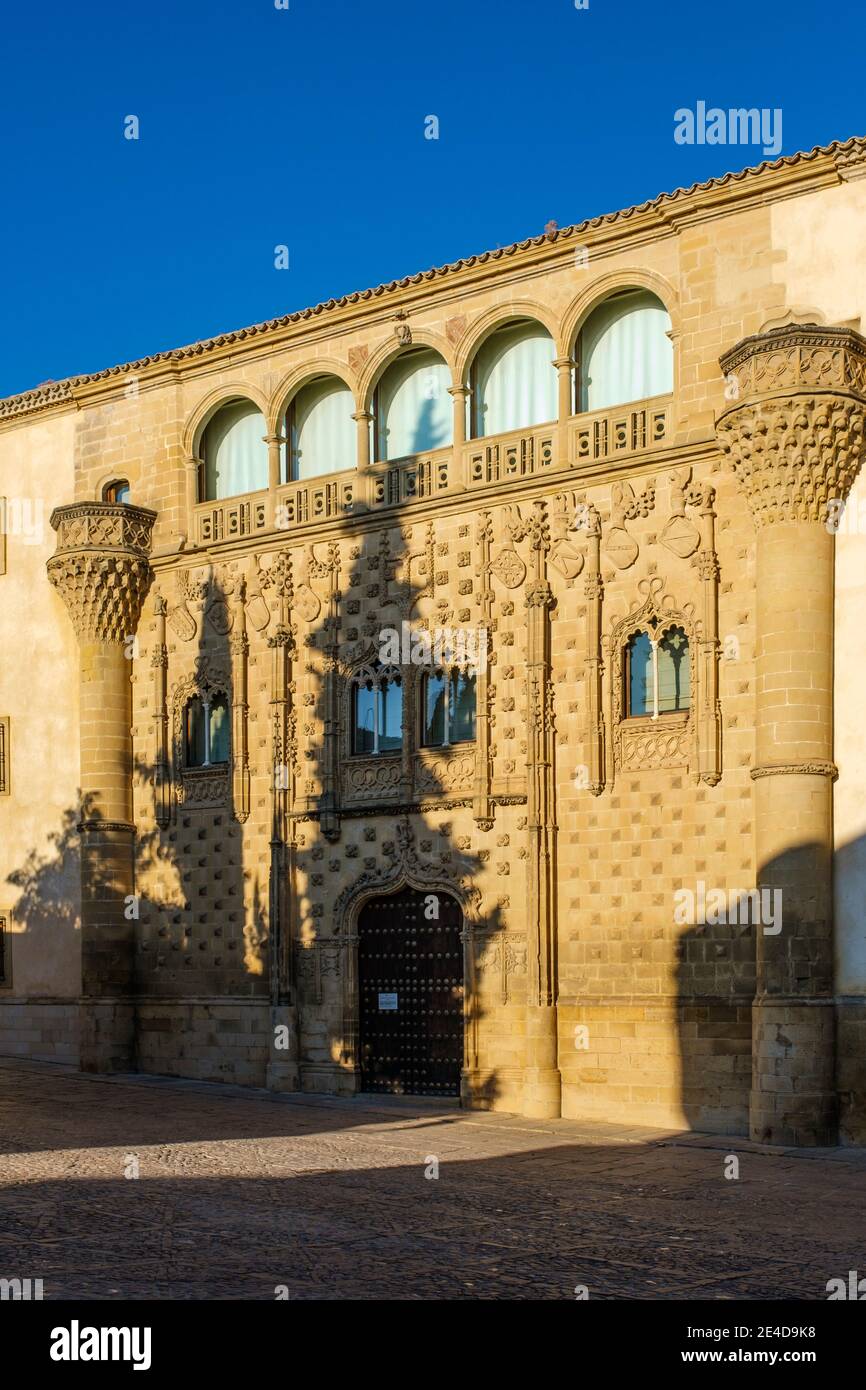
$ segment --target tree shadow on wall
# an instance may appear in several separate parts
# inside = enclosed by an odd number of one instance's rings
[[[21,866],[8,874],[6,881],[17,890],[17,899],[10,912],[11,920],[19,930],[13,934],[28,937],[28,952],[41,964],[30,967],[28,974],[44,970],[46,977],[80,977],[80,927],[81,839],[79,827],[82,820],[100,817],[98,801],[92,796],[80,797],[78,805],[66,808],[61,814],[59,828],[49,833],[43,848],[31,848]],[[12,983],[15,988],[16,976],[13,944]]]
[[[167,768],[163,767],[152,737],[153,760],[136,755],[134,773],[136,812],[136,884],[140,899],[136,959],[139,1070],[160,1074],[264,1085],[268,1053],[267,1014],[244,1004],[267,1004],[267,859],[248,864],[252,851],[247,836],[256,813],[250,781],[243,792],[244,768],[235,779],[237,704],[245,694],[235,689],[232,644],[245,641],[241,628],[245,594],[241,574],[200,566],[175,576],[179,591],[168,603]],[[144,713],[153,714],[148,674],[147,693],[136,712],[141,721],[135,748],[144,745]],[[166,773],[170,774],[167,796],[159,791]],[[165,808],[161,824],[155,816],[160,800]],[[187,654],[195,633],[192,660]]]
[[[298,1048],[302,1089],[438,1094],[433,1056],[449,1051],[437,1029],[449,1027],[443,982],[427,981],[431,957],[454,953],[444,925],[453,910],[443,902],[440,927],[430,916],[442,896],[461,907],[466,947],[457,975],[464,991],[465,1060],[471,1076],[472,1104],[491,1107],[502,1095],[498,1072],[487,1060],[483,1021],[496,1025],[495,989],[501,989],[501,1033],[510,1043],[516,1009],[507,992],[514,989],[514,937],[505,937],[503,905],[479,894],[484,834],[473,818],[475,742],[456,742],[445,748],[423,747],[422,684],[441,669],[434,661],[414,662],[403,632],[479,626],[477,610],[458,613],[435,572],[454,566],[458,527],[444,540],[442,524],[419,520],[404,526],[393,507],[379,517],[365,516],[363,528],[348,522],[328,541],[293,549],[294,733],[292,847],[296,892],[291,895],[292,962],[298,1011]],[[388,656],[386,633],[395,633],[401,653],[396,665]],[[499,964],[485,976],[497,983],[481,995],[481,967]],[[436,960],[433,972],[448,973]]]

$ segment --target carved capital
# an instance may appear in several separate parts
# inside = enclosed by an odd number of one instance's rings
[[[721,448],[727,453],[758,528],[780,521],[827,521],[829,500],[845,498],[862,463],[866,430],[866,339],[851,330],[806,324],[781,327],[744,340],[719,360],[728,382],[727,395],[733,402],[719,417],[716,428]]]
[[[57,534],[56,552],[47,565],[49,579],[64,599],[78,638],[121,643],[135,632],[152,578],[148,560],[156,512],[124,504],[85,502],[57,508],[52,514],[51,523]]]

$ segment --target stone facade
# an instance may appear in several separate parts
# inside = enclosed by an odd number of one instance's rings
[[[866,210],[866,144],[854,141],[750,171],[209,342],[0,402],[0,496],[34,492],[50,501],[52,531],[32,546],[9,534],[0,615],[7,653],[33,614],[53,644],[50,662],[38,643],[27,698],[0,676],[0,717],[9,717],[12,781],[0,821],[25,827],[2,839],[0,914],[7,912],[11,977],[0,989],[0,1051],[17,1051],[23,1009],[48,1030],[51,1007],[76,1011],[84,1069],[141,1071],[346,1094],[361,1087],[358,934],[364,904],[405,889],[454,898],[463,913],[463,1103],[524,1113],[680,1125],[803,1145],[866,1134],[862,1041],[866,1008],[863,926],[834,817],[834,778],[860,774],[862,751],[833,739],[840,616],[833,578],[845,552],[827,525],[827,504],[857,489],[866,405],[866,269],[855,233]],[[383,626],[484,630],[488,663],[478,676],[475,740],[439,750],[419,745],[417,668],[403,668],[403,746],[394,757],[353,756],[349,733],[352,678],[374,658]],[[598,303],[628,287],[651,291],[669,312],[675,376],[670,394],[592,413],[574,412],[574,350],[581,326]],[[493,331],[516,318],[540,322],[554,339],[559,418],[491,438],[473,438],[466,425],[474,356]],[[410,346],[433,348],[450,369],[455,435],[450,446],[388,463],[372,457],[369,427],[381,374]],[[328,372],[352,389],[358,433],[357,468],[302,482],[281,481],[285,408],[304,385]],[[229,500],[201,501],[201,433],[223,404],[240,397],[260,408],[270,456],[270,487]],[[676,625],[689,641],[689,710],[647,721],[624,715],[622,662],[629,636]],[[701,883],[724,892],[783,891],[782,931],[675,918],[676,893]],[[214,767],[185,765],[183,717],[191,698],[229,693],[230,757]],[[41,787],[35,749],[61,693],[64,744],[57,786]],[[803,227],[834,227],[850,249],[837,276],[802,253]],[[36,944],[50,942],[54,895],[63,971],[37,985]],[[101,500],[115,478],[130,481],[132,506]],[[846,914],[834,929],[834,882]]]

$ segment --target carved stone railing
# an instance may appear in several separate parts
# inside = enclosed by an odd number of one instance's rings
[[[465,484],[467,488],[482,487],[516,478],[530,477],[553,469],[556,464],[557,426],[554,422],[526,430],[470,440],[464,447]]]
[[[465,491],[483,490],[509,481],[537,477],[567,466],[575,468],[609,458],[625,457],[671,443],[672,400],[661,397],[608,411],[573,417],[564,425],[555,422],[478,439],[397,460],[375,462],[360,471],[355,469],[282,485],[271,493],[266,491],[196,504],[193,513],[193,543],[205,546],[321,522],[325,523],[355,514],[398,508]],[[562,459],[563,438],[568,435],[568,459]]]
[[[385,507],[397,506],[443,494],[453,488],[458,481],[454,476],[453,451],[450,447],[400,460],[376,463],[370,467],[367,477],[367,504],[373,510]]]
[[[359,495],[359,478],[355,469],[338,474],[328,475],[284,486],[277,492],[277,511],[275,519],[279,529],[286,529],[321,520],[325,521],[351,514]]]
[[[219,501],[211,501],[199,504],[194,511],[194,543],[206,545],[227,541],[261,533],[269,529],[268,513],[269,493],[258,492]]]
[[[640,452],[671,443],[672,401],[665,396],[612,408],[606,411],[580,415],[572,419],[570,430],[570,457],[574,467]]]

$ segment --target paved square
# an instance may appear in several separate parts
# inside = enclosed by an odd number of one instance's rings
[[[723,1138],[465,1112],[450,1104],[295,1097],[147,1077],[90,1077],[58,1067],[0,1059],[0,1277],[43,1278],[45,1298],[274,1299],[279,1285],[294,1299],[573,1299],[578,1285],[598,1299],[826,1299],[826,1281],[866,1267],[866,1151],[775,1151]],[[739,1157],[739,1179],[724,1177],[732,1153]]]

